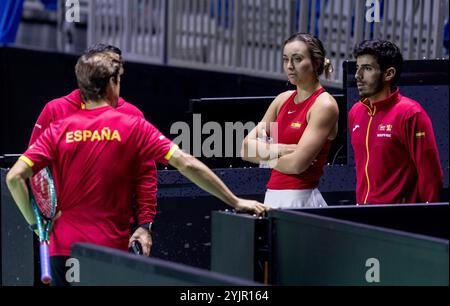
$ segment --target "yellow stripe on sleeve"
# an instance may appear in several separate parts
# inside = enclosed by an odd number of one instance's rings
[[[19,157],[19,160],[22,160],[24,162],[31,168],[34,166],[34,162],[32,161],[27,157],[23,155]]]
[[[170,160],[172,156],[175,152],[176,151],[179,149],[178,145],[174,144],[169,151],[165,156],[164,158],[168,161]]]

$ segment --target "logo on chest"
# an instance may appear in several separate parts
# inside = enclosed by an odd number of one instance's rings
[[[392,124],[386,124],[388,125],[382,124],[381,123],[378,127],[378,132],[377,137],[386,138],[392,138],[392,134],[393,126]]]
[[[295,121],[291,123],[290,126],[292,128],[296,129],[300,129],[302,125],[302,123],[297,121]]]

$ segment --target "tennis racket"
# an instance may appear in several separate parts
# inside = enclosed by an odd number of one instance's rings
[[[50,268],[49,245],[49,232],[52,226],[52,220],[56,212],[57,202],[56,193],[52,176],[49,168],[45,168],[29,179],[29,183],[31,191],[30,194],[30,199],[36,220],[37,229],[39,238],[40,248],[41,274],[41,281],[45,284],[49,284],[52,279]]]

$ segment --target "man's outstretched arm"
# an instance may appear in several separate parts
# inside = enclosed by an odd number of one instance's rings
[[[191,155],[177,149],[171,157],[169,161],[170,165],[176,168],[186,177],[204,190],[220,199],[238,211],[254,213],[258,215],[262,215],[270,208],[256,201],[243,199],[239,198],[233,194],[225,184],[205,165],[200,161]]]

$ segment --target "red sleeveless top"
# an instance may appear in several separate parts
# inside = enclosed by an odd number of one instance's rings
[[[297,94],[297,90],[289,97],[280,110],[276,121],[278,125],[278,143],[287,144],[297,144],[305,131],[307,124],[307,113],[316,100],[319,95],[326,91],[324,88],[320,88],[304,101],[298,104],[293,103]],[[319,184],[320,179],[323,174],[323,168],[326,162],[331,145],[331,141],[327,140],[324,146],[316,158],[317,162],[302,173],[298,175],[289,175],[273,170],[267,186],[268,189],[276,190],[307,189],[311,189],[316,188]]]

